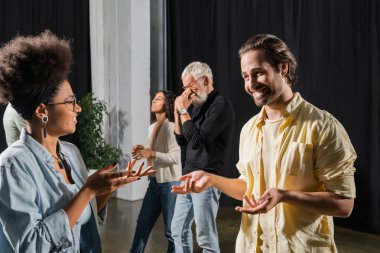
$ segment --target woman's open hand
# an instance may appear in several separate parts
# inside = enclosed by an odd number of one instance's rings
[[[139,166],[138,170],[135,172],[136,171],[132,171],[132,169],[136,163],[137,161],[137,159],[132,159],[128,164],[127,169],[126,167],[125,171],[130,171],[130,176],[133,177],[138,177],[138,178],[156,173],[156,172],[152,166],[149,166],[143,170],[144,162],[142,162]]]
[[[120,172],[112,171],[117,168],[117,164],[113,164],[99,170],[88,178],[84,186],[88,188],[92,191],[95,196],[103,195],[114,191],[119,188],[124,186],[128,183],[134,182],[139,179],[139,176],[132,175],[132,168],[129,170],[125,170]]]

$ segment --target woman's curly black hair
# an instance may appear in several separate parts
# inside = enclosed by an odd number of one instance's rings
[[[157,91],[154,96],[161,92],[162,93],[164,94],[165,98],[165,111],[166,117],[169,121],[174,122],[174,106],[175,100],[177,96],[174,92],[165,90],[159,90],[161,91]],[[156,121],[156,118],[154,113],[151,114],[151,119],[152,123]]]
[[[61,83],[67,79],[70,71],[70,67],[73,61],[70,45],[70,41],[64,39],[60,39],[49,31],[46,31],[37,36],[17,36],[6,44],[0,49],[0,103],[3,104],[10,102],[19,114],[27,120],[31,120],[36,109],[40,103],[44,103],[55,96]]]

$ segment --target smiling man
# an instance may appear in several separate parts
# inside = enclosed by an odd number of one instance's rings
[[[242,222],[236,244],[236,252],[335,252],[333,217],[349,217],[353,208],[355,195],[354,170],[353,164],[357,156],[344,128],[331,114],[317,108],[303,99],[299,93],[293,93],[292,88],[296,80],[296,59],[285,43],[273,35],[263,34],[251,38],[240,48],[241,69],[246,91],[253,99],[255,104],[262,108],[261,112],[246,123],[241,132],[239,151],[239,160],[237,167],[241,175],[233,180],[201,171],[196,171],[183,176],[181,180],[186,180],[185,184],[173,188],[173,192],[181,194],[189,192],[201,192],[210,187],[215,187],[231,197],[243,201],[243,207],[236,207],[237,211],[242,212]]]
[[[186,67],[182,74],[182,80],[184,92],[176,99],[175,106],[176,113],[175,118],[175,131],[177,143],[181,146],[184,164],[183,169],[184,174],[197,170],[201,170],[214,175],[220,174],[223,167],[227,153],[227,147],[231,137],[234,121],[234,114],[230,102],[215,90],[213,84],[213,76],[210,68],[207,64],[199,62],[193,62]],[[214,187],[210,187],[201,193],[191,193],[177,197],[173,220],[172,221],[172,232],[175,244],[175,249],[176,253],[186,252],[193,252],[191,226],[194,220],[196,225],[197,242],[204,252],[220,252],[216,224],[216,219],[221,191]],[[186,110],[193,104],[193,109],[191,114]]]

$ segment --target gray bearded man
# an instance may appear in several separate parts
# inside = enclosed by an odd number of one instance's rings
[[[184,174],[199,170],[215,175],[219,175],[224,166],[224,162],[227,152],[227,147],[231,137],[234,121],[234,115],[232,107],[229,101],[220,95],[218,91],[214,89],[213,80],[213,76],[210,68],[207,64],[199,62],[193,62],[186,67],[182,74],[182,79],[184,92],[176,99],[175,106],[176,113],[175,118],[175,131],[177,143],[181,146],[184,164],[183,169]],[[203,252],[220,252],[216,224],[216,219],[221,191],[214,187],[209,187],[201,193],[188,193],[177,197],[173,220],[172,221],[172,233],[174,240],[176,253],[187,252],[193,252],[191,226],[195,219],[198,246],[199,245],[203,250]],[[188,112],[189,105],[193,105],[193,109],[191,113]]]

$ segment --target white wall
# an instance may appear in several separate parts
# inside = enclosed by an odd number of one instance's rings
[[[124,153],[123,166],[129,160],[131,147],[136,144],[147,144],[147,139],[149,123],[150,98],[149,94],[150,80],[150,0],[90,0],[91,61],[92,71],[92,89],[97,97],[106,101],[111,111],[110,116],[106,121],[105,136],[111,145],[120,147]],[[143,179],[118,190],[117,197],[129,200],[135,200],[143,198],[147,185],[147,178]]]
[[[151,60],[150,64],[151,68],[151,94],[159,90],[167,89],[166,64],[166,43],[164,31],[165,29],[164,19],[166,14],[165,9],[166,9],[165,4],[166,0],[155,0],[151,1],[150,10],[150,27],[151,31],[150,32],[151,36],[150,41],[151,43],[150,48]]]

